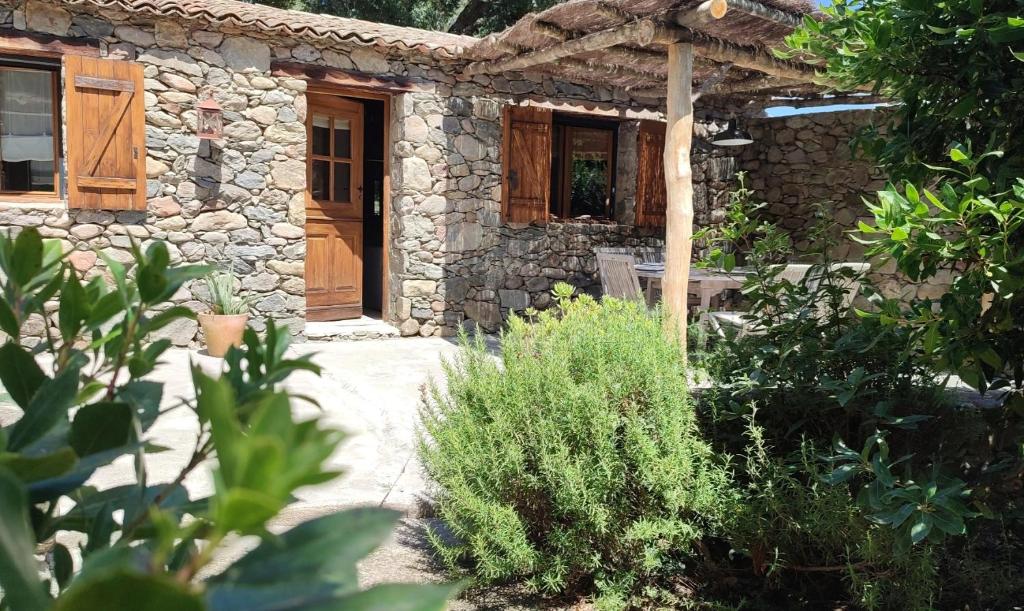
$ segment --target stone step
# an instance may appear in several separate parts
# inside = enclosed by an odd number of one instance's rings
[[[364,316],[358,319],[324,322],[306,322],[304,330],[305,336],[310,341],[350,341],[398,338],[400,334],[399,330],[393,326],[378,319]]]

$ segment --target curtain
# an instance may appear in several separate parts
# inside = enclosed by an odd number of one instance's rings
[[[8,162],[41,161],[54,161],[53,108],[52,73],[45,71],[0,69],[0,160]]]

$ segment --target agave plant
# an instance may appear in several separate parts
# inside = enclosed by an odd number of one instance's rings
[[[210,294],[209,305],[213,314],[218,315],[239,315],[248,313],[251,299],[235,294],[235,278],[229,272],[215,272],[206,277],[206,283]]]

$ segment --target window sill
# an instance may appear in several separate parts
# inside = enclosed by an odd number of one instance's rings
[[[0,193],[0,207],[21,208],[52,209],[62,209],[66,208],[66,203],[62,198],[55,196],[50,196],[38,194],[8,194]]]

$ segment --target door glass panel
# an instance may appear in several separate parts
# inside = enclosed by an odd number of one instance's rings
[[[0,69],[0,191],[34,191],[55,192],[54,176],[55,156],[53,125],[53,88],[52,73],[47,71]]]
[[[340,203],[348,203],[352,201],[351,192],[351,165],[346,162],[336,162],[334,165],[334,194],[333,201]]]
[[[314,114],[312,121],[312,135],[311,139],[312,145],[312,153],[316,155],[330,156],[330,117],[326,115]]]
[[[335,118],[334,123],[334,144],[335,148],[334,157],[351,158],[351,128],[349,120]]]
[[[311,195],[314,200],[323,200],[327,199],[330,192],[330,162],[322,160],[312,160]]]

